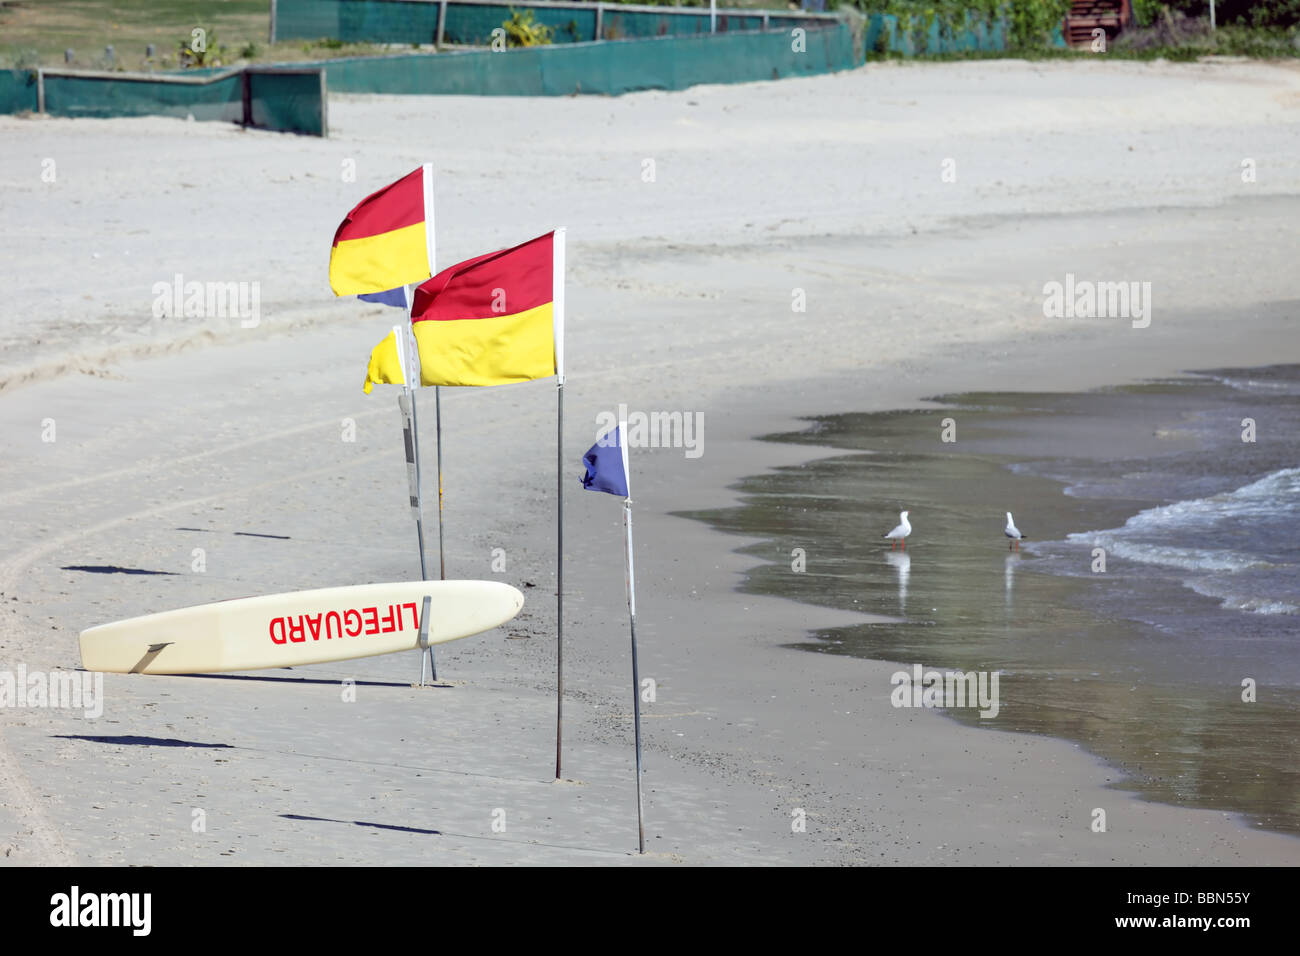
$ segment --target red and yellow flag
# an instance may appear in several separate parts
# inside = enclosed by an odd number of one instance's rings
[[[331,252],[329,274],[331,287],[336,295],[369,294],[384,292],[429,278],[434,257],[432,177],[431,164],[426,164],[396,182],[370,195],[354,208],[336,230]]]
[[[423,386],[489,386],[563,375],[564,233],[561,229],[508,249],[472,258],[439,273],[416,289],[411,316],[420,362]],[[372,355],[365,391],[377,382],[392,381],[393,355],[398,344],[393,336],[378,345]]]

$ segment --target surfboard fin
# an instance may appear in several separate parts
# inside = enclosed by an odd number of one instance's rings
[[[142,673],[149,666],[162,650],[169,646],[175,642],[165,642],[161,643],[151,644],[146,652],[131,670],[130,673]]]

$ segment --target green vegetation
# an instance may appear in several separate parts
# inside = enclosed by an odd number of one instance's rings
[[[225,48],[218,42],[216,30],[197,26],[186,37],[179,41],[177,61],[182,68],[203,68],[223,65],[227,58]]]
[[[125,70],[178,69],[188,60],[197,67],[192,51],[180,56],[180,45],[189,48],[192,29],[201,25],[211,36],[219,32],[224,45],[223,66],[237,59],[277,62],[324,58],[330,56],[387,53],[386,46],[373,44],[344,44],[337,40],[292,41],[268,45],[270,0],[0,0],[0,68],[26,68],[64,66],[64,50],[73,50],[73,68],[111,68]],[[110,64],[105,57],[105,48],[112,45],[115,56]],[[212,42],[204,58],[213,66]],[[148,59],[145,48],[155,46],[155,57]]]
[[[34,51],[42,66],[64,65],[64,50],[74,50],[73,67],[105,66],[105,47],[114,47],[114,67],[133,71],[150,65],[177,68],[178,38],[184,37],[187,45],[192,28],[201,25],[210,31],[219,30],[235,50],[253,41],[266,42],[271,0],[45,0],[21,2],[0,1],[0,58],[6,66],[14,62],[21,51]],[[152,44],[157,52],[151,65],[146,58],[146,47]]]
[[[1134,0],[1134,14],[1137,26],[1124,31],[1110,47],[1109,55],[1149,59],[1192,60],[1209,55],[1247,56],[1261,58],[1295,57],[1300,54],[1300,0],[1278,0],[1268,3],[1248,3],[1241,0],[1217,0],[1216,9],[1217,29],[1210,29],[1208,0]]]
[[[1164,6],[1157,0],[1132,0],[1132,7],[1134,18],[1139,26],[1149,26],[1156,21]]]
[[[1300,0],[1269,0],[1263,3],[1256,0],[1216,0],[1216,22],[1221,25],[1270,29],[1293,27],[1300,23]],[[1209,20],[1209,0],[1168,0],[1153,3],[1149,0],[1145,0],[1141,5],[1162,7],[1175,17],[1181,15],[1186,18]],[[1144,24],[1154,23],[1154,18]]]
[[[899,30],[913,36],[914,43],[920,45],[936,19],[944,29],[961,30],[968,16],[989,21],[1004,15],[1008,24],[1008,44],[1012,51],[1039,50],[1049,46],[1052,34],[1060,25],[1070,5],[1069,0],[853,0],[838,5],[851,7],[867,14],[885,14],[897,17]]]
[[[1193,20],[1175,21],[1169,22],[1158,21],[1149,28],[1125,31],[1111,45],[1107,55],[1141,59],[1160,58],[1179,61],[1191,61],[1203,56],[1243,56],[1257,58],[1279,58],[1300,56],[1300,36],[1292,30],[1227,25],[1211,32],[1207,21]]]
[[[527,47],[543,45],[549,45],[553,42],[554,28],[537,22],[532,10],[518,11],[511,9],[511,17],[502,23],[506,35],[507,45],[513,47]]]
[[[1211,54],[1271,58],[1300,56],[1300,0],[1281,0],[1265,4],[1233,0],[1218,0],[1216,7],[1217,30],[1209,29],[1208,0],[1133,0],[1135,25],[1125,30],[1110,45],[1105,55],[1120,58],[1191,60]],[[844,0],[865,14],[882,13],[897,17],[898,29],[912,38],[914,46],[921,49],[936,18],[944,29],[960,29],[968,11],[974,16],[991,19],[1001,13],[1008,23],[1008,54],[1031,58],[1047,58],[1101,55],[1051,46],[1050,39],[1069,9],[1069,0]],[[941,54],[940,59],[981,58],[989,53]],[[874,53],[886,55],[884,48],[889,38],[879,37]]]

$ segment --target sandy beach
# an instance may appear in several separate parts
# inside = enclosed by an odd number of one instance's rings
[[[890,707],[890,663],[791,650],[812,630],[862,622],[865,616],[739,591],[749,540],[677,515],[732,505],[740,478],[806,460],[810,449],[756,440],[816,415],[908,408],[953,391],[1087,389],[1204,367],[1300,362],[1295,255],[1300,207],[1300,70],[1261,63],[1163,64],[990,61],[864,68],[828,77],[607,98],[332,97],[328,141],[169,120],[0,119],[6,300],[0,312],[0,425],[10,447],[0,464],[0,668],[76,669],[81,628],[138,614],[257,593],[419,577],[393,389],[361,394],[367,355],[399,313],[330,295],[325,272],[332,230],[357,199],[425,161],[434,162],[440,264],[567,226],[569,239],[566,423],[565,782],[554,777],[554,382],[443,392],[448,576],[506,580],[526,593],[525,611],[506,628],[438,648],[445,687],[418,689],[416,654],[213,678],[106,675],[102,717],[45,709],[0,709],[0,862],[7,864],[609,864],[1288,864],[1300,863],[1300,840],[1249,827],[1236,815],[1147,802],[1112,787],[1123,775],[1066,740],[969,728],[933,712]],[[647,857],[636,856],[628,649],[618,501],[579,490],[580,455],[596,438],[597,414],[624,402],[630,409],[703,413],[702,455],[671,448],[633,450],[641,672],[658,684],[645,715]],[[1067,275],[1152,282],[1152,321],[1043,318],[1043,285]],[[174,277],[260,284],[260,320],[154,318],[153,287]],[[422,440],[433,447],[432,395],[421,395]],[[1097,807],[1107,810],[1107,833],[1088,826]],[[85,567],[136,569],[154,574],[81,572]]]

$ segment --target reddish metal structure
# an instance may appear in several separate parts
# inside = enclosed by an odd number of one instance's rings
[[[1074,0],[1063,24],[1063,35],[1067,44],[1071,46],[1086,46],[1092,43],[1094,30],[1099,28],[1105,31],[1107,40],[1111,40],[1126,26],[1132,23],[1131,0]]]

